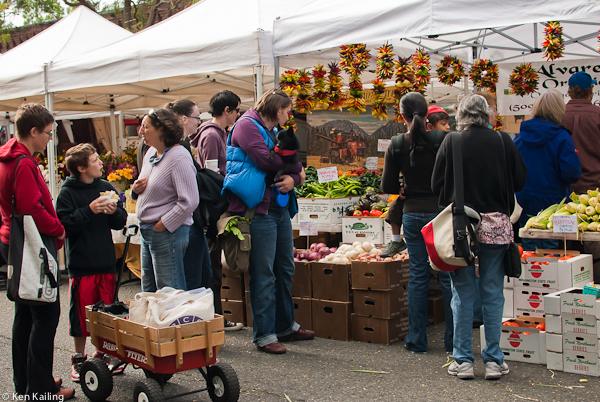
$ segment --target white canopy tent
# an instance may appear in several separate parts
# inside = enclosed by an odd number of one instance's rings
[[[80,6],[69,15],[27,41],[0,56],[0,109],[9,110],[16,108],[23,102],[44,100],[47,108],[53,111],[53,97],[50,89],[51,85],[48,75],[49,66],[60,60],[76,57],[88,51],[104,46],[133,35],[129,32],[108,21],[85,7]],[[52,195],[56,194],[56,187],[54,171],[55,151],[55,144],[53,139],[48,142],[48,159],[50,167],[50,190]],[[117,144],[113,134],[112,145]],[[111,117],[114,123],[114,112]]]

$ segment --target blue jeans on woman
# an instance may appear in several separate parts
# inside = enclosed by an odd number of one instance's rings
[[[291,292],[295,267],[293,256],[293,237],[290,217],[287,208],[270,207],[267,215],[261,214],[255,214],[250,225],[251,243],[251,249],[249,270],[250,276],[249,284],[253,326],[254,343],[258,346],[262,347],[277,341],[279,336],[285,336],[297,331],[300,326],[294,320],[295,313]]]
[[[141,229],[142,246],[141,250],[142,292],[153,292],[166,286],[182,290],[187,290],[185,273],[183,260],[188,244],[190,227],[182,225],[172,233],[167,230],[161,232],[157,232],[152,229]]]
[[[431,267],[429,263],[427,250],[420,230],[436,217],[437,213],[404,213],[403,221],[404,238],[408,248],[410,268],[410,277],[408,287],[409,333],[405,339],[406,348],[410,351],[416,353],[423,353],[427,351],[427,336],[426,332],[428,312],[428,293]],[[444,338],[446,351],[451,352],[453,332],[453,321],[452,312],[449,307],[451,298],[450,278],[448,272],[439,272],[439,279],[444,299],[446,327]]]
[[[504,301],[503,291],[504,269],[503,260],[509,245],[494,245],[481,243],[479,257],[479,292],[481,296],[483,319],[485,330],[486,347],[482,351],[483,363],[494,362],[500,365],[504,362],[504,355],[499,345]],[[457,363],[461,364],[465,362],[473,363],[474,359],[472,348],[473,303],[476,291],[475,265],[459,269],[451,273],[452,283],[452,309],[454,316],[454,343],[453,356]]]

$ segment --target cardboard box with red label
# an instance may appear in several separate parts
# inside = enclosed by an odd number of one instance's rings
[[[521,315],[535,317],[543,317],[545,313],[544,308],[544,296],[552,292],[552,290],[547,290],[544,288],[522,287],[514,286],[514,314],[517,316]]]
[[[343,198],[330,199],[310,198],[298,198],[298,223],[303,222],[317,222],[317,231],[324,231],[341,232],[342,220],[346,208],[354,204],[354,202],[359,201],[361,197],[347,197]]]
[[[504,325],[501,327],[500,346],[504,354],[504,360],[513,361],[537,364],[546,364],[546,332],[534,328],[539,324],[544,322],[544,318],[521,317],[521,316],[514,319],[504,321],[512,322],[518,324],[518,326],[508,326]],[[481,348],[484,349],[486,344],[485,339],[485,329],[482,324],[480,331]]]
[[[582,294],[583,290],[582,288],[569,288],[545,295],[545,313],[558,316],[564,313],[568,313],[580,315],[591,315],[596,317],[596,319],[600,319],[600,300],[597,300],[595,296],[592,295]]]
[[[558,250],[537,250],[536,253],[541,257],[531,257],[522,260],[522,274],[520,278],[514,279],[514,286],[526,286],[560,290],[572,287],[582,287],[587,283],[593,280],[593,259],[591,254],[580,254],[576,251],[567,251],[567,254],[574,255],[574,257],[566,260],[558,260],[564,255],[564,251]],[[551,254],[556,255],[555,257],[542,257]]]
[[[581,375],[600,376],[599,363],[599,358],[597,353],[591,353],[571,351],[563,351],[563,371],[565,372],[579,374]]]

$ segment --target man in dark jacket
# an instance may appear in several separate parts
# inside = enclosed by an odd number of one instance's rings
[[[71,377],[74,382],[79,382],[79,372],[82,364],[86,359],[85,351],[86,339],[89,334],[86,328],[85,307],[104,299],[105,304],[112,304],[116,282],[116,258],[111,230],[122,229],[127,222],[127,214],[113,186],[108,182],[101,179],[103,164],[93,146],[89,144],[80,144],[67,151],[65,162],[71,174],[64,183],[57,199],[57,214],[66,231],[66,247],[67,267],[70,278],[69,284],[70,304],[69,318],[70,334],[74,339],[76,353],[72,357],[72,366]],[[92,357],[101,358],[109,357],[96,350]]]

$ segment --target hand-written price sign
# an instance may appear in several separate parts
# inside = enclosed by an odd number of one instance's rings
[[[367,170],[377,170],[378,166],[378,157],[369,157],[366,159],[365,166]]]
[[[299,235],[302,236],[317,236],[318,234],[317,227],[317,223],[313,221],[309,221],[311,222],[299,222],[300,226]]]
[[[568,216],[552,216],[553,222],[553,232],[560,233],[577,233],[578,230],[577,217],[576,215],[572,215]]]
[[[378,142],[378,146],[377,151],[380,152],[386,152],[391,142],[391,140],[387,139],[379,139]]]
[[[339,180],[338,179],[338,171],[336,166],[332,167],[329,167],[325,168],[317,169],[318,178],[318,182],[321,183],[331,182]]]

